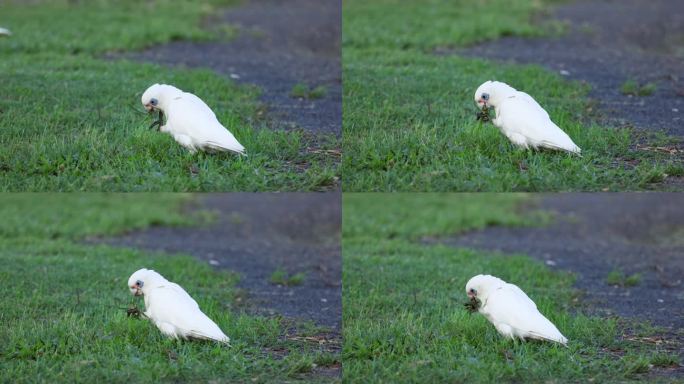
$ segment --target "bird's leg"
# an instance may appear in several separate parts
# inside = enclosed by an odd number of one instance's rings
[[[163,124],[163,117],[164,117],[163,113],[161,109],[159,109],[158,112],[158,119],[151,124],[149,128],[149,129],[153,129],[156,126],[160,127],[157,129],[159,130]]]

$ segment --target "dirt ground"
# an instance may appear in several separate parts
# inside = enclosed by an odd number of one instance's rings
[[[211,211],[217,219],[209,225],[196,227],[155,227],[113,238],[101,239],[104,243],[116,246],[129,247],[173,253],[189,254],[218,268],[232,270],[240,275],[239,287],[246,290],[249,311],[267,315],[280,315],[290,318],[312,321],[319,325],[331,328],[334,334],[340,333],[342,312],[341,295],[341,257],[340,242],[341,220],[341,199],[339,193],[301,193],[271,194],[232,193],[197,195],[196,200],[186,209]],[[284,286],[271,283],[269,278],[279,267],[291,274],[303,272],[305,276],[303,284],[294,286]]]
[[[680,0],[580,0],[562,3],[551,10],[550,14],[538,15],[539,23],[554,19],[568,26],[568,32],[559,37],[537,38],[508,37],[455,52],[461,55],[487,58],[502,61],[527,64],[537,64],[564,75],[569,79],[587,82],[591,87],[590,97],[598,102],[600,116],[603,121],[616,126],[634,126],[645,129],[658,129],[677,136],[684,136],[684,2]],[[627,79],[633,79],[642,84],[650,82],[657,84],[657,90],[650,96],[633,97],[622,94],[620,88]],[[521,89],[533,95],[534,89]]]
[[[508,254],[525,254],[544,261],[552,269],[571,271],[577,276],[576,287],[584,293],[582,309],[598,315],[648,320],[655,325],[665,327],[669,347],[683,355],[684,337],[684,194],[638,193],[612,194],[586,194],[577,193],[539,195],[537,201],[524,209],[550,211],[554,218],[549,226],[534,228],[514,228],[494,227],[438,241],[453,246],[480,249]],[[628,275],[638,273],[642,275],[641,281],[633,287],[612,286],[606,282],[607,275],[616,268]],[[684,366],[679,373],[684,376]]]
[[[265,103],[272,126],[280,128],[302,128],[315,133],[334,133],[341,136],[342,102],[341,47],[341,0],[251,0],[222,11],[206,20],[206,28],[211,29],[227,25],[237,29],[237,36],[229,41],[203,42],[179,41],[151,48],[141,52],[125,53],[122,57],[167,65],[209,68],[238,82],[256,85],[262,90],[261,100]],[[322,86],[326,88],[326,95],[319,99],[302,99],[289,96],[293,88],[297,83],[304,83],[311,87]]]

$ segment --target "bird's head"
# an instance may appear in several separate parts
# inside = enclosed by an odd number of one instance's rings
[[[465,289],[468,297],[472,299],[475,298],[479,299],[483,303],[485,303],[490,293],[495,289],[505,283],[504,281],[496,277],[489,275],[476,275],[467,282]]]
[[[479,109],[481,109],[486,106],[496,108],[499,103],[506,98],[515,94],[516,90],[507,84],[502,82],[494,81],[486,81],[478,87],[474,95],[474,99]]]
[[[152,112],[156,109],[160,109],[160,100],[162,97],[164,92],[163,85],[158,84],[154,84],[147,89],[143,94],[141,100],[144,107],[148,112]]]
[[[487,81],[479,86],[474,95],[474,99],[479,109],[481,109],[486,106],[492,106],[491,101],[491,96],[493,89],[493,83],[495,83],[491,81]]]
[[[158,274],[154,271],[143,268],[133,273],[130,277],[128,281],[128,286],[131,293],[136,296],[140,296],[144,294],[151,282]]]

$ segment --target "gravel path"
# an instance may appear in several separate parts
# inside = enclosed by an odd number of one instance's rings
[[[591,85],[590,97],[598,101],[601,118],[607,123],[617,126],[634,126],[644,129],[658,129],[677,136],[684,136],[684,1],[680,0],[583,0],[562,4],[553,8],[550,15],[540,15],[545,20],[552,18],[567,24],[569,31],[560,37],[540,38],[526,38],[508,37],[466,49],[457,51],[459,55],[480,57],[509,62],[540,65],[574,80],[585,81]],[[637,97],[624,95],[619,89],[630,78],[641,84],[655,83],[658,87],[652,95]]]

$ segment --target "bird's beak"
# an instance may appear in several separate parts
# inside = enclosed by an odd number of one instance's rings
[[[480,98],[477,102],[479,108],[481,109],[486,106],[486,101],[484,99]]]
[[[467,293],[467,294],[470,299],[474,298],[475,296],[475,294],[470,292]]]
[[[144,108],[150,113],[152,113],[154,109],[154,107],[150,104],[148,103],[144,105]]]

